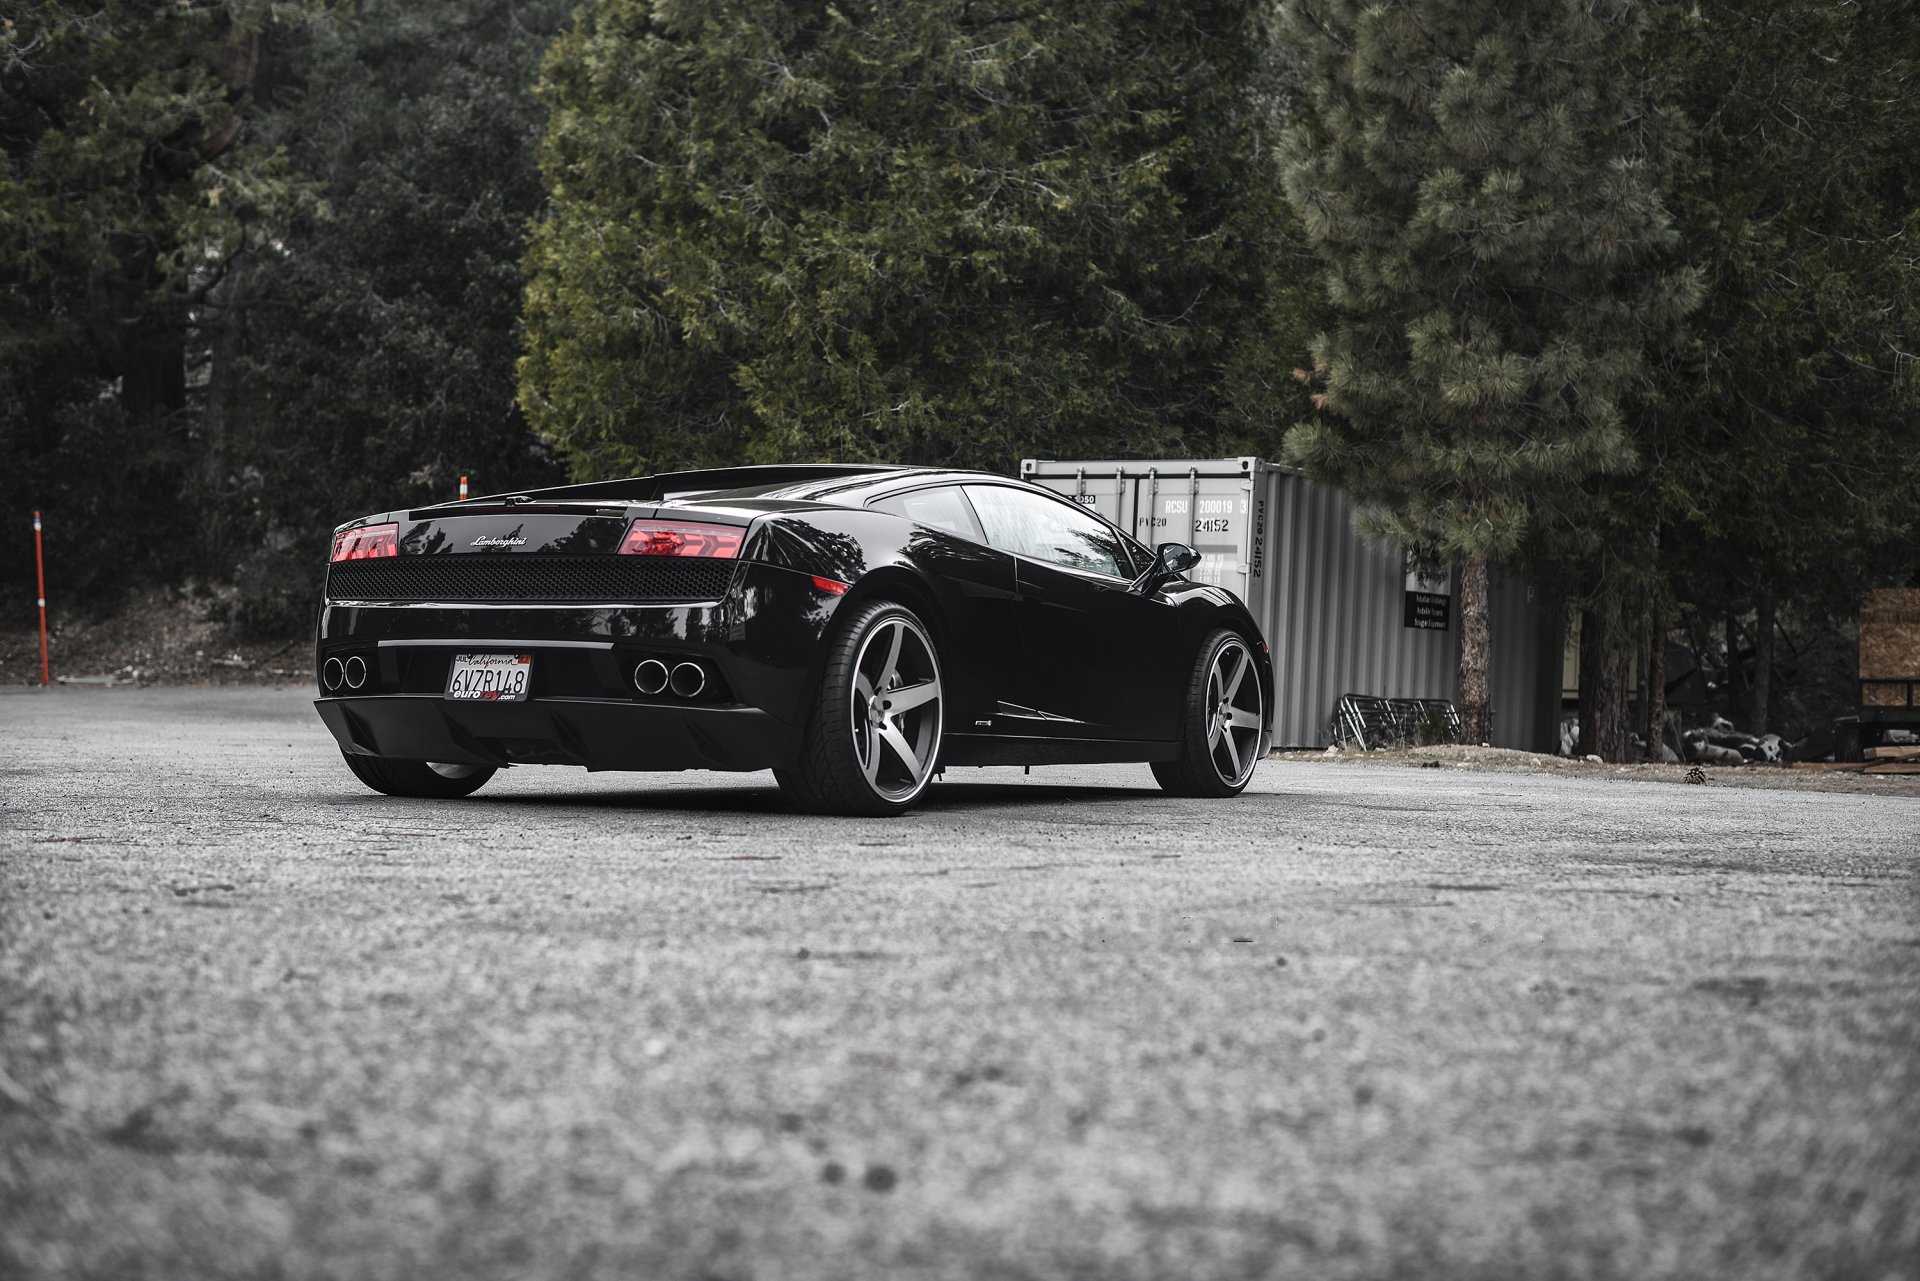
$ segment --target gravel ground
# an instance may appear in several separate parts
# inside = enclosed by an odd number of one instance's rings
[[[606,776],[523,768],[459,804],[393,801],[359,789],[296,690],[0,691],[0,1274],[10,1278],[1092,1278],[1911,1278],[1920,1273],[1920,798],[1617,781],[1610,775],[1274,760],[1236,802],[1162,797],[1142,766],[958,772],[902,821],[827,820],[785,813],[767,776]]]

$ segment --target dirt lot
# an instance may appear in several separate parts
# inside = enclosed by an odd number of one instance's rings
[[[75,689],[0,695],[0,1276],[31,1278],[1116,1278],[1910,1278],[1920,1271],[1920,798],[1619,781],[1573,768],[1269,761],[1235,802],[1176,801],[1131,767],[955,774],[903,821],[843,821],[788,814],[766,776],[587,776],[572,770],[515,769],[463,803],[401,803],[358,789],[296,691]]]
[[[1374,767],[1387,766],[1460,769],[1539,776],[1675,784],[1685,783],[1688,765],[1641,764],[1618,765],[1503,749],[1449,745],[1359,752],[1282,752],[1274,759],[1298,763],[1339,763]],[[1709,767],[1704,770],[1708,786],[1889,796],[1920,796],[1920,774],[1866,775],[1848,772],[1759,765],[1734,767]]]
[[[118,613],[99,618],[55,607],[49,613],[49,665],[56,682],[95,685],[176,686],[280,685],[305,679],[310,669],[311,639],[308,635],[254,642],[237,638],[227,626],[215,620],[221,598],[199,599],[172,591],[150,590],[135,595]],[[0,628],[0,687],[38,684],[42,673],[37,624],[29,627]]]

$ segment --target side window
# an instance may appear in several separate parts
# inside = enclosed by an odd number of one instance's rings
[[[986,541],[970,507],[958,487],[952,486],[912,491],[879,499],[869,504],[872,508],[905,517],[919,524],[948,532],[978,542]]]
[[[1036,493],[1002,486],[972,485],[965,487],[991,546],[1065,567],[1098,572],[1120,578],[1132,578],[1118,535],[1105,523],[1070,504]]]

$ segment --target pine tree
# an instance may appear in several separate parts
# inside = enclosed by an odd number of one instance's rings
[[[1285,7],[1285,25],[1305,58],[1305,109],[1286,141],[1285,190],[1323,261],[1321,279],[1337,321],[1314,342],[1311,381],[1321,413],[1287,433],[1287,456],[1316,475],[1346,486],[1362,501],[1365,531],[1460,571],[1462,716],[1471,742],[1489,734],[1488,564],[1519,558],[1538,530],[1577,518],[1585,481],[1630,470],[1637,460],[1624,408],[1644,376],[1643,348],[1694,304],[1698,285],[1687,273],[1659,271],[1676,238],[1642,149],[1643,108],[1619,65],[1627,11],[1562,0],[1300,0]]]
[[[1920,358],[1920,276],[1913,247],[1920,238],[1920,172],[1913,149],[1920,132],[1920,26],[1909,3],[1815,4],[1801,0],[1705,0],[1668,9],[1650,36],[1650,67],[1692,122],[1685,164],[1672,203],[1688,256],[1703,267],[1713,287],[1688,325],[1695,339],[1660,375],[1671,413],[1657,427],[1663,452],[1655,490],[1680,536],[1667,540],[1661,570],[1679,603],[1714,620],[1753,613],[1755,650],[1749,706],[1728,706],[1729,715],[1756,733],[1766,732],[1776,612],[1791,611],[1804,620],[1853,615],[1866,588],[1903,584],[1920,572]]]
[[[278,111],[273,122],[292,159],[323,191],[326,203],[283,228],[277,252],[256,261],[247,279],[249,324],[235,397],[248,430],[221,504],[242,548],[239,605],[259,627],[306,608],[317,595],[320,547],[330,526],[357,510],[449,500],[466,474],[478,495],[556,482],[565,476],[518,410],[514,377],[528,225],[545,199],[534,157],[541,126],[533,89],[542,52],[570,9],[570,0],[444,0],[427,10],[409,0],[361,0],[351,18],[318,31],[284,65],[303,91]]]
[[[279,220],[311,200],[310,189],[260,131],[272,91],[272,51],[313,16],[318,0],[269,5],[252,0],[183,0],[163,5],[125,0],[27,0],[0,24],[0,458],[0,506],[10,513],[42,506],[61,535],[52,542],[57,578],[76,588],[108,583],[137,568],[177,569],[171,558],[194,540],[190,505],[178,501],[150,509],[145,536],[131,549],[112,518],[137,496],[180,495],[197,477],[197,407],[215,334],[228,319],[219,292],[234,265],[268,239]],[[9,578],[18,572],[15,557],[0,567]]]
[[[1097,0],[887,3],[883,0],[592,0],[549,57],[543,94],[552,113],[543,162],[552,202],[531,249],[522,402],[582,476],[701,463],[837,458],[1007,465],[1024,451],[1130,453],[1211,449],[1249,379],[1245,340],[1272,327],[1262,270],[1287,222],[1249,86],[1263,68],[1259,0],[1116,6]]]

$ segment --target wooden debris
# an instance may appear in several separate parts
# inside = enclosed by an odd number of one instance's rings
[[[1878,746],[1865,748],[1863,754],[1869,761],[1901,761],[1920,760],[1920,746],[1903,746]]]
[[[1796,762],[1790,767],[1796,770],[1813,770],[1878,775],[1907,774],[1920,774],[1920,759],[1835,762]]]

